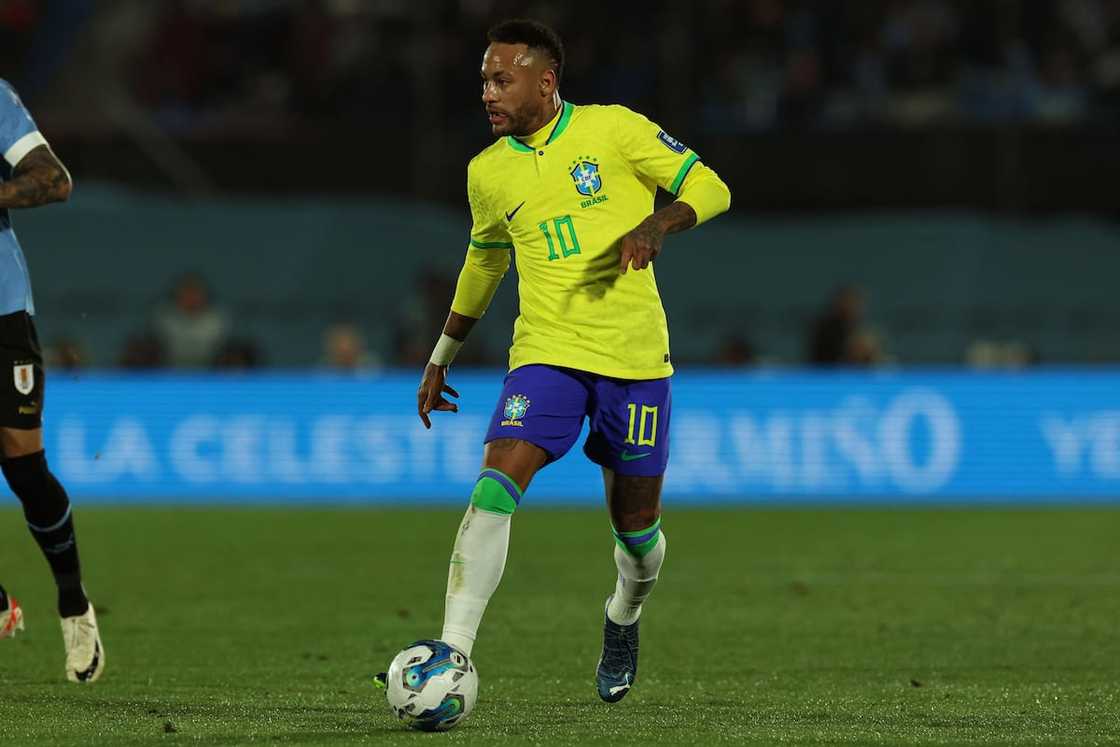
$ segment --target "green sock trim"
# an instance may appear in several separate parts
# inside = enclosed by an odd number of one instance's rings
[[[660,517],[651,526],[641,530],[634,531],[620,532],[612,527],[616,542],[623,550],[630,554],[640,558],[648,554],[656,545],[661,535],[660,529],[661,523]]]
[[[487,468],[480,475],[471,494],[471,503],[479,509],[501,514],[510,515],[515,511],[521,497],[521,492],[515,481],[498,470]]]
[[[518,504],[523,496],[523,492],[515,479],[506,473],[496,468],[490,467],[483,467],[479,477],[487,475],[487,473],[495,473],[495,477],[499,479],[504,478],[508,483],[507,487],[515,493]]]
[[[612,527],[613,534],[617,537],[631,538],[640,537],[660,528],[661,524],[661,519],[660,517],[651,525],[644,529],[632,531],[620,532]]]

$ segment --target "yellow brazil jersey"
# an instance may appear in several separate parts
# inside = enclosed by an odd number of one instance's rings
[[[652,266],[620,275],[620,239],[652,213],[658,186],[676,195],[686,181],[704,176],[719,179],[698,161],[697,155],[645,118],[621,106],[575,106],[564,101],[554,120],[529,138],[503,137],[474,158],[468,166],[468,193],[473,221],[467,262],[451,309],[466,316],[481,317],[513,252],[519,279],[520,314],[516,320],[509,362],[510,370],[533,363],[556,365],[624,379],[662,378],[672,374],[667,325]]]

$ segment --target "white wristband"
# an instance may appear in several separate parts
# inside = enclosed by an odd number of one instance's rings
[[[464,343],[446,334],[442,334],[438,340],[430,358],[430,363],[439,366],[449,366]]]

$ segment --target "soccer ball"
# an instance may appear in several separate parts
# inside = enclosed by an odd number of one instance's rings
[[[412,728],[424,731],[442,731],[450,729],[462,721],[473,709],[477,697],[478,677],[476,669],[468,656],[457,648],[439,640],[421,640],[410,644],[392,660],[386,678],[387,700],[394,714]]]

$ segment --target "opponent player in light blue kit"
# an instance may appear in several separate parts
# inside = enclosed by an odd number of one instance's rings
[[[42,438],[42,416],[45,386],[42,356],[33,319],[34,307],[27,264],[11,224],[9,208],[29,208],[68,199],[71,191],[70,175],[52,151],[11,85],[0,80],[0,200],[0,450],[4,459],[0,466],[12,492],[19,498],[31,533],[49,564],[58,589],[58,605],[66,653],[66,675],[71,682],[94,682],[103,672],[105,659],[93,606],[89,603],[83,587],[70,502],[63,487],[48,469]],[[10,637],[23,628],[23,613],[17,601],[0,586],[0,638]],[[10,368],[11,379],[2,372]]]

